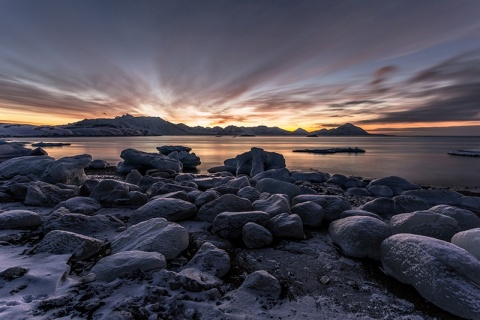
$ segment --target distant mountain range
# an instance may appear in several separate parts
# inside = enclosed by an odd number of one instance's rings
[[[157,117],[135,117],[128,114],[110,119],[86,119],[66,125],[54,126],[38,126],[18,124],[0,124],[0,137],[42,137],[65,136],[143,136],[147,135],[151,136],[166,135],[227,135],[250,136],[254,135],[263,136],[303,136],[307,135],[314,136],[365,136],[370,134],[361,128],[349,123],[340,126],[331,130],[324,129],[312,132],[299,128],[293,131],[289,131],[276,127],[259,126],[253,127],[247,127],[229,126],[222,128],[217,126],[212,128],[199,126],[191,127],[184,124],[175,124]]]

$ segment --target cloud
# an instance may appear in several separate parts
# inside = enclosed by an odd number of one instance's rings
[[[397,71],[397,67],[393,66],[389,65],[391,66],[385,66],[380,68],[375,71],[373,80],[369,84],[373,86],[378,86],[382,84],[386,81],[387,81],[389,77],[391,77],[393,73]]]

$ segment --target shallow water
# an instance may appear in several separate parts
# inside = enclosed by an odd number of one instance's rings
[[[424,185],[467,187],[480,187],[480,158],[452,156],[446,153],[458,149],[471,149],[480,147],[480,137],[398,137],[394,136],[376,137],[238,137],[224,136],[220,137],[208,136],[149,136],[145,137],[89,137],[43,138],[43,142],[69,142],[71,146],[44,148],[54,158],[85,153],[91,154],[94,159],[104,159],[115,165],[121,159],[119,155],[123,149],[132,148],[148,152],[157,152],[156,147],[164,145],[180,145],[189,146],[201,159],[202,163],[197,169],[203,174],[208,168],[223,164],[223,160],[230,158],[249,150],[253,146],[284,154],[287,166],[291,170],[305,170],[312,169],[324,172],[358,176],[366,178],[374,178],[395,175],[401,176],[413,182]],[[331,148],[333,147],[357,147],[367,150],[362,154],[348,154],[342,153],[325,155],[304,153],[293,153],[293,149]],[[18,138],[19,141],[39,142],[42,138]]]

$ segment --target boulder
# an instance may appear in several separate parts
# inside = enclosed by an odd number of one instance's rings
[[[256,271],[248,275],[240,287],[240,289],[251,291],[253,293],[258,296],[267,296],[276,299],[280,298],[281,288],[279,281],[273,276],[265,270],[259,270],[261,271]]]
[[[143,176],[142,175],[138,170],[134,169],[129,172],[126,177],[125,180],[126,183],[138,185]]]
[[[348,256],[356,258],[368,258],[376,260],[380,260],[380,246],[383,240],[389,237],[391,233],[389,226],[385,223],[378,219],[366,216],[350,216],[332,222],[329,227],[328,233],[334,244],[341,248],[342,251]]]
[[[97,239],[71,232],[58,230],[55,230],[48,233],[34,250],[37,253],[45,252],[53,254],[72,254],[72,259],[77,261],[86,259],[97,253],[101,249],[103,242]]]
[[[42,218],[36,213],[32,211],[26,210],[10,210],[8,211],[0,212],[0,229],[24,229],[35,228],[39,226],[43,223]]]
[[[61,158],[49,164],[45,170],[40,178],[43,181],[54,184],[57,183],[62,183],[76,185],[80,185],[84,183],[87,178],[83,168],[89,167],[88,166],[92,160],[91,155],[87,154],[73,156]]]
[[[252,179],[256,181],[259,181],[266,178],[282,181],[292,183],[296,181],[295,178],[290,177],[290,171],[286,168],[283,168],[279,169],[272,169],[267,171],[263,171],[253,176]]]
[[[461,202],[459,205],[459,207],[469,210],[470,210],[478,214],[480,214],[480,197],[472,196],[465,196],[461,198]]]
[[[178,146],[170,145],[165,145],[155,148],[161,153],[159,154],[167,155],[173,152],[190,152],[192,149],[189,147],[177,145]]]
[[[394,192],[388,186],[382,185],[369,185],[367,188],[368,191],[375,197],[392,197],[394,196]]]
[[[284,213],[291,214],[291,210],[290,208],[288,196],[283,194],[272,194],[266,199],[260,199],[254,202],[253,203],[253,210],[259,211],[263,211],[269,213],[271,217]]]
[[[186,290],[190,292],[200,292],[209,290],[215,288],[220,288],[222,281],[218,278],[211,274],[199,270],[195,268],[187,268],[174,275],[179,284]]]
[[[129,148],[122,151],[120,157],[125,161],[117,166],[117,171],[121,173],[128,173],[134,169],[141,171],[145,171],[149,169],[156,169],[164,171],[172,170],[176,172],[181,172],[183,168],[182,163],[178,160],[170,158],[166,155],[153,153],[148,153],[133,149]]]
[[[61,207],[68,209],[71,213],[78,213],[86,215],[91,215],[103,207],[101,205],[97,200],[89,197],[83,197],[79,196],[77,197],[73,197],[67,200],[61,202],[53,209],[55,210]]]
[[[40,147],[38,147],[34,149],[27,155],[32,156],[41,156],[48,155],[48,154],[45,150]]]
[[[139,223],[130,227],[112,240],[112,252],[117,253],[123,251],[137,250],[151,252],[158,252],[163,254],[167,260],[173,259],[188,247],[189,241],[189,236],[187,230],[176,223],[170,222],[163,218],[153,218]]]
[[[89,163],[88,168],[93,169],[104,169],[109,167],[110,165],[108,161],[104,160],[96,159],[98,160],[94,160]]]
[[[262,225],[266,224],[270,218],[270,216],[268,213],[260,211],[249,211],[247,212],[223,212],[217,215],[213,223],[213,227],[212,232],[216,233],[225,238],[233,239],[234,238],[238,238],[242,236],[242,229],[245,224],[252,222]]]
[[[10,179],[16,176],[24,176],[33,175],[39,177],[43,174],[47,167],[55,161],[55,159],[51,157],[47,156],[23,156],[13,158],[0,163],[0,180],[5,180]]]
[[[28,148],[24,147],[24,143],[12,142],[8,142],[1,140],[0,141],[0,162],[3,161],[13,158],[17,157],[33,155],[31,154],[32,150]]]
[[[183,166],[184,169],[193,169],[200,165],[201,163],[200,158],[194,153],[190,153],[186,151],[182,151],[178,152],[179,151],[174,151],[168,154],[169,159],[170,158],[175,159],[181,162]]]
[[[240,189],[244,187],[250,186],[250,182],[247,176],[241,176],[227,182],[225,185],[225,187],[232,188]]]
[[[194,268],[206,273],[208,273],[220,278],[226,275],[230,269],[230,257],[226,251],[218,248],[209,242],[205,242],[200,248],[190,261],[187,263],[186,268]]]
[[[453,235],[458,232],[458,225],[456,220],[450,217],[439,214],[428,210],[419,211],[408,213],[399,214],[392,217],[390,221],[390,227],[393,234],[408,233],[432,237],[435,238],[446,241],[450,241]]]
[[[303,230],[303,223],[300,217],[295,214],[291,214],[283,213],[278,215],[277,215],[270,219],[265,226],[275,237],[281,237],[299,239],[306,239]]]
[[[256,188],[251,186],[241,188],[237,193],[237,197],[238,196],[242,198],[245,198],[251,201],[252,203],[260,198],[260,193]]]
[[[195,205],[189,202],[183,200],[172,198],[158,198],[152,200],[141,207],[134,211],[130,218],[130,222],[134,224],[153,218],[163,218],[169,221],[179,221],[189,219],[195,216],[197,209]]]
[[[195,188],[183,186],[179,184],[175,183],[159,181],[159,182],[154,183],[146,192],[147,196],[152,197],[159,195],[164,194],[180,191],[183,191],[188,192],[196,190]]]
[[[304,181],[316,183],[322,183],[327,181],[330,177],[331,176],[327,173],[317,172],[305,172],[291,171],[290,176],[297,181]]]
[[[129,191],[126,197],[127,198],[115,199],[113,202],[112,206],[117,207],[125,207],[136,208],[140,207],[144,205],[148,202],[148,196],[145,194],[139,191]]]
[[[361,188],[353,187],[351,188],[346,189],[345,193],[351,195],[359,197],[368,197],[373,195],[365,188]]]
[[[234,178],[230,176],[224,177],[217,176],[219,177],[204,177],[196,178],[192,180],[198,187],[198,189],[203,190],[203,191],[217,187],[223,186],[224,185],[231,180],[235,179]]]
[[[480,260],[480,228],[474,228],[476,229],[471,229],[457,233],[452,237],[451,242],[452,243],[464,249],[474,256],[478,260]]]
[[[165,269],[166,265],[165,257],[161,253],[155,252],[148,252],[132,250],[133,251],[124,251],[105,257],[98,261],[96,265],[91,270],[96,276],[97,281],[110,282],[123,275],[137,271],[147,272],[153,270]]]
[[[374,213],[359,209],[353,209],[351,210],[347,210],[343,212],[342,213],[340,217],[341,219],[352,216],[366,216],[382,220],[382,218],[378,215]]]
[[[236,167],[228,166],[224,165],[222,166],[218,166],[212,167],[208,169],[207,168],[207,172],[211,173],[228,172],[234,174],[236,173]]]
[[[422,199],[415,197],[407,195],[402,195],[391,198],[377,198],[362,205],[360,209],[370,212],[374,213],[385,219],[389,219],[393,216],[397,214],[417,211],[429,209],[430,206]]]
[[[94,188],[98,185],[100,181],[96,179],[87,179],[82,185],[80,188],[79,192],[79,196],[83,196],[86,197],[90,196],[90,195]]]
[[[457,207],[446,205],[438,205],[429,209],[430,211],[447,216],[454,218],[458,224],[459,231],[463,231],[475,228],[480,228],[480,218],[474,213],[469,210],[463,209]]]
[[[403,178],[396,176],[389,176],[382,178],[376,179],[372,181],[368,184],[367,189],[369,189],[373,186],[385,186],[391,189],[394,195],[399,195],[406,191],[411,190],[416,190],[421,189],[419,186],[412,183]]]
[[[298,186],[294,184],[269,178],[266,178],[261,180],[256,184],[256,188],[260,193],[265,192],[272,194],[285,194],[291,199],[303,193]]]
[[[248,175],[252,177],[261,172],[273,169],[285,168],[285,160],[283,155],[273,152],[267,152],[260,148],[254,148],[249,151],[239,155],[232,159],[228,159],[224,161],[225,166],[230,167],[236,168],[236,175],[244,174]]]
[[[154,197],[149,200],[151,201],[154,199],[166,198],[177,199],[185,201],[190,202],[189,196],[188,195],[186,191],[182,190],[180,191],[176,191],[164,194],[161,194]],[[194,192],[196,191],[198,190],[194,190]],[[200,192],[202,191],[197,191]]]
[[[205,204],[198,210],[197,215],[197,219],[204,221],[213,222],[216,216],[223,212],[237,212],[248,211],[252,210],[252,206],[251,202],[247,199],[241,198],[237,196],[229,194],[226,194]]]
[[[63,211],[59,208],[51,214],[51,215],[43,225],[42,228],[45,233],[55,230],[61,230],[86,235],[90,235],[107,231],[113,231],[125,226],[123,222],[113,216],[107,215],[102,215],[88,216],[76,213],[71,213],[67,210]]]
[[[361,188],[364,186],[363,181],[357,178],[353,177],[348,177],[344,175],[339,174],[335,174],[329,178],[327,182],[335,184],[343,188],[343,189],[354,188]]]
[[[273,240],[273,237],[270,231],[264,227],[258,224],[250,222],[243,226],[242,231],[242,239],[247,248],[258,248],[265,247],[271,244]]]
[[[342,212],[351,209],[351,206],[347,199],[339,196],[323,195],[300,195],[292,199],[292,205],[294,205],[305,202],[310,201],[316,203],[322,207],[324,211],[324,221],[330,222],[339,219]]]
[[[90,197],[96,200],[103,205],[107,206],[111,206],[115,200],[120,199],[127,198],[130,190],[131,192],[132,185],[116,180],[110,179],[106,179],[101,181],[95,186],[90,195]]]
[[[311,227],[319,227],[323,221],[325,213],[322,207],[318,204],[314,202],[310,201],[299,203],[292,207],[291,210],[293,214],[297,214],[301,219],[304,226]]]
[[[194,204],[198,207],[200,207],[207,203],[208,203],[220,197],[221,196],[220,193],[214,190],[208,190],[203,192],[200,191],[198,191],[202,193],[195,198]]]
[[[381,246],[381,261],[385,272],[399,281],[413,286],[423,297],[439,307],[457,316],[469,319],[480,319],[480,299],[476,298],[480,296],[480,262],[465,250],[445,241],[423,236],[410,234],[396,234],[384,240]]]
[[[54,206],[61,202],[65,201],[76,196],[76,192],[71,189],[62,189],[54,185],[40,181],[38,181],[30,184],[27,189],[27,194],[26,192],[24,203],[28,205],[35,206]]]
[[[446,190],[413,190],[404,192],[404,195],[412,196],[424,200],[430,206],[434,206],[442,204],[451,205],[455,206],[461,203],[462,194],[454,191]]]

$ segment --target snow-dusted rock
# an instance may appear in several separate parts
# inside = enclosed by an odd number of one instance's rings
[[[432,237],[435,238],[446,241],[450,241],[453,235],[458,232],[458,225],[456,220],[450,217],[427,210],[419,211],[408,213],[399,214],[392,217],[390,221],[390,227],[393,234],[408,233]]]
[[[115,217],[108,215],[102,215],[88,216],[76,213],[71,213],[67,210],[64,211],[59,208],[53,212],[43,225],[42,228],[45,233],[55,230],[60,230],[72,232],[85,235],[90,235],[110,230],[113,231],[121,227],[124,227],[124,223]]]
[[[454,218],[458,224],[459,231],[463,231],[475,228],[480,228],[480,218],[475,214],[469,210],[463,209],[457,207],[446,205],[438,205],[429,209],[430,211]]]
[[[325,213],[322,207],[318,204],[314,202],[310,201],[299,203],[295,205],[291,208],[292,213],[298,215],[301,219],[304,226],[313,227],[319,227],[323,221]]]
[[[189,262],[186,266],[186,268],[195,268],[201,271],[208,273],[220,278],[227,274],[230,269],[230,257],[226,251],[218,248],[209,242],[205,242]]]
[[[247,248],[258,248],[265,247],[271,244],[273,240],[273,237],[270,231],[264,227],[258,224],[250,222],[243,226],[242,231],[242,239]]]
[[[92,161],[91,161],[88,167],[92,169],[104,169],[110,166],[109,162],[105,160],[97,159]]]
[[[223,283],[220,279],[209,273],[199,270],[195,268],[186,268],[177,273],[175,278],[185,290],[192,292],[198,292],[205,291],[209,290],[213,288],[218,288]]]
[[[295,178],[290,177],[290,171],[286,168],[283,168],[279,169],[273,169],[266,171],[261,172],[252,177],[253,180],[258,181],[267,178],[282,181],[292,183],[296,181]]]
[[[260,148],[254,148],[249,151],[239,155],[232,159],[228,159],[224,161],[225,166],[234,167],[236,168],[236,175],[246,174],[252,177],[261,172],[273,169],[285,168],[285,160],[283,155],[273,152],[267,152]]]
[[[353,209],[349,210],[343,211],[340,217],[341,219],[344,218],[352,216],[365,216],[372,217],[377,219],[382,220],[380,216],[374,213],[359,209]]]
[[[431,206],[443,204],[448,205],[452,205],[454,206],[460,204],[462,196],[463,195],[455,191],[447,190],[412,190],[404,192],[404,196],[405,195],[413,196],[422,199]]]
[[[378,219],[366,216],[351,216],[334,221],[330,224],[328,232],[333,243],[339,246],[346,255],[357,258],[363,258],[367,257],[376,260],[380,260],[380,246],[383,240],[390,236],[391,232],[388,225]]]
[[[250,222],[253,222],[261,225],[265,225],[270,218],[270,216],[268,213],[260,211],[249,211],[247,212],[223,212],[217,215],[213,223],[213,227],[212,232],[216,233],[225,238],[237,238],[241,237],[242,233],[242,229],[244,225]]]
[[[388,238],[381,244],[381,261],[385,272],[399,281],[411,285],[425,298],[437,306],[457,316],[469,319],[480,319],[480,313],[480,288],[480,261],[464,250],[453,244],[440,240],[424,236],[408,234],[398,234]]]
[[[0,229],[23,229],[34,228],[40,226],[43,222],[41,217],[36,213],[32,211],[28,210],[10,210],[8,211],[0,212]]]
[[[260,199],[254,202],[253,203],[253,210],[259,211],[263,211],[269,213],[271,217],[273,217],[279,214],[284,213],[291,214],[291,211],[288,196],[283,194],[273,194],[266,199]]]
[[[257,295],[264,296],[268,296],[274,298],[279,298],[281,291],[281,287],[279,281],[273,276],[265,270],[259,270],[261,271],[256,271],[248,275],[240,287],[240,289],[252,291]]]
[[[43,181],[54,184],[57,183],[62,183],[76,185],[80,185],[84,183],[87,178],[84,171],[84,168],[88,167],[92,159],[91,155],[87,154],[73,156],[61,158],[52,163],[49,164],[44,172],[40,178]]]
[[[300,188],[296,185],[292,183],[277,180],[269,178],[264,178],[257,183],[255,187],[260,193],[265,192],[272,194],[285,194],[291,199],[303,193]]]
[[[371,181],[367,187],[368,190],[373,186],[385,186],[389,187],[392,191],[394,195],[399,195],[408,190],[417,190],[421,187],[410,182],[403,178],[396,176],[389,176],[387,177],[381,178]]]
[[[166,266],[166,262],[165,258],[161,253],[155,252],[148,252],[132,250],[133,251],[124,251],[102,258],[91,270],[96,276],[96,281],[101,281],[110,282],[121,276],[122,274],[129,273],[140,270],[140,271],[145,272],[152,270],[164,269]]]
[[[136,191],[131,189],[133,185],[122,182],[117,180],[110,179],[106,179],[99,182],[94,188],[91,192],[90,197],[98,201],[103,205],[107,206],[111,206],[115,200],[120,199],[127,198],[129,191]]]
[[[195,205],[189,202],[183,200],[171,198],[158,198],[152,200],[136,210],[130,217],[130,222],[134,224],[153,218],[164,218],[169,221],[179,221],[188,219],[193,217],[197,210]]]
[[[366,203],[360,207],[360,209],[377,214],[383,218],[388,219],[397,214],[417,211],[429,209],[430,206],[422,199],[416,197],[405,195],[402,195],[391,198],[380,197]]]
[[[292,206],[304,202],[311,201],[321,206],[324,210],[324,221],[330,222],[339,219],[342,212],[346,210],[350,210],[351,206],[349,202],[344,198],[339,196],[323,195],[312,195],[308,194],[306,195],[300,195],[292,199]]]
[[[230,194],[226,194],[205,204],[198,210],[197,214],[197,218],[203,221],[213,222],[216,216],[223,212],[239,212],[252,210],[252,206],[251,202],[247,199],[243,198]]]
[[[175,159],[179,161],[183,164],[183,168],[186,169],[193,169],[200,165],[201,163],[200,158],[194,153],[190,153],[186,151],[182,151],[178,152],[179,151],[174,151],[168,154],[169,159],[170,158]]]
[[[11,142],[7,142],[0,140],[0,161],[2,161],[17,157],[33,155],[31,153],[32,150],[28,148],[24,147],[24,143]]]
[[[291,214],[283,213],[278,215],[277,215],[270,219],[265,226],[275,237],[281,237],[299,239],[306,239],[303,230],[303,223],[300,217],[295,214]]]
[[[70,212],[74,213],[78,213],[88,215],[94,214],[97,211],[102,208],[101,204],[96,200],[92,198],[88,197],[83,197],[79,196],[75,197],[69,199],[65,201],[60,202],[54,209],[55,210],[61,207],[67,208]]]
[[[123,251],[137,250],[151,252],[158,252],[163,254],[167,260],[175,258],[177,256],[188,247],[189,239],[189,235],[185,228],[173,222],[169,222],[165,219],[161,218],[153,218],[139,223],[130,227],[112,240],[112,252],[117,253]]]
[[[237,197],[238,196],[242,198],[245,198],[251,201],[252,203],[260,198],[260,193],[256,188],[251,186],[241,188],[237,193]]]
[[[10,179],[18,175],[21,176],[27,176],[31,174],[35,176],[41,176],[49,165],[55,161],[55,159],[51,157],[47,156],[23,156],[13,158],[0,163],[0,179],[7,180],[5,179]]]
[[[134,169],[141,171],[145,171],[149,169],[158,169],[162,171],[172,170],[176,172],[181,172],[183,168],[182,163],[178,160],[170,158],[166,155],[153,153],[148,153],[133,149],[129,148],[122,151],[120,157],[125,160],[117,166],[117,171],[121,173],[128,173]]]
[[[39,181],[29,184],[25,198],[24,203],[28,205],[37,206],[52,206],[56,205],[61,202],[74,197],[77,195],[75,191],[71,189],[62,189],[55,185]]]
[[[103,242],[97,239],[79,234],[71,232],[58,230],[54,230],[45,235],[45,236],[38,246],[33,250],[37,253],[46,252],[53,254],[72,254],[72,260],[84,260],[97,253],[101,249]]]
[[[480,260],[480,228],[474,228],[476,229],[471,229],[457,233],[452,237],[451,242],[456,245],[464,249],[474,256],[478,260]]]
[[[291,171],[291,177],[295,179],[295,181],[306,181],[316,183],[322,183],[327,181],[330,177],[331,176],[327,173],[317,172],[305,172]]]

